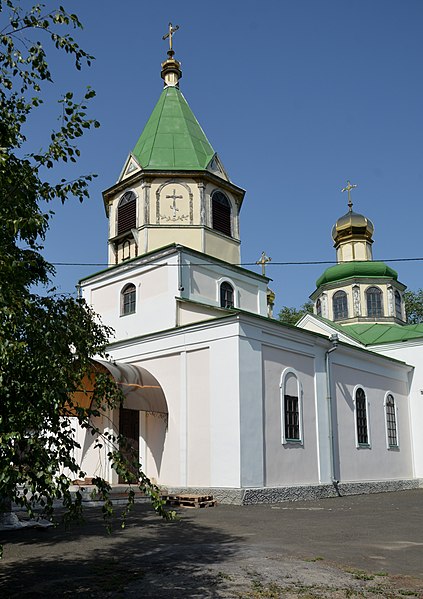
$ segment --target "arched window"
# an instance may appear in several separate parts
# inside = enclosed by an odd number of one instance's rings
[[[126,191],[119,201],[117,211],[117,236],[127,232],[136,227],[136,194],[132,191]]]
[[[343,291],[337,291],[333,296],[333,310],[334,320],[339,320],[348,318],[348,307],[347,294]]]
[[[227,282],[223,282],[220,286],[220,306],[223,308],[234,308],[234,290],[232,286]]]
[[[398,290],[395,290],[394,296],[395,298],[395,317],[402,320],[402,303],[401,296]]]
[[[367,308],[367,315],[370,317],[379,317],[383,316],[382,298],[382,294],[381,290],[377,287],[369,287],[366,292]]]
[[[212,228],[229,236],[231,236],[231,206],[227,197],[221,191],[215,191],[212,195]]]
[[[357,443],[359,445],[368,445],[369,443],[368,427],[367,408],[367,404],[366,395],[363,389],[361,387],[356,390],[355,397],[355,411],[356,421]]]
[[[322,310],[321,304],[321,300],[319,298],[316,303],[316,314],[319,316],[321,316]]]
[[[293,442],[302,442],[301,409],[301,386],[296,373],[291,369],[286,369],[282,376],[281,383],[281,414],[282,444]]]
[[[396,414],[396,407],[394,398],[392,394],[387,394],[385,402],[385,414],[386,424],[387,442],[388,448],[398,447],[397,423]]]
[[[121,314],[122,316],[131,314],[135,313],[136,307],[136,290],[135,285],[131,284],[127,284],[123,289],[121,293]]]

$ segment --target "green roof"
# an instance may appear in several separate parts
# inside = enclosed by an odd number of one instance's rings
[[[165,87],[132,153],[138,161],[142,168],[156,170],[205,170],[215,153],[213,149],[180,90],[176,87]]]
[[[389,343],[403,342],[423,338],[423,323],[411,325],[403,325],[387,323],[360,323],[344,325],[330,321],[320,317],[316,317],[325,322],[338,331],[365,345],[375,345]]]
[[[346,333],[350,332],[365,345],[373,345],[406,341],[423,338],[423,324],[409,325],[386,324],[374,323],[346,325],[343,329]]]
[[[378,278],[383,277],[397,280],[398,276],[397,272],[388,266],[384,262],[378,261],[352,261],[335,265],[327,268],[321,276],[317,279],[316,284],[317,288],[326,283],[338,282],[339,281],[350,278],[362,277],[369,278]]]

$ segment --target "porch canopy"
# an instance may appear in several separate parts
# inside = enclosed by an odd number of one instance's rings
[[[157,380],[149,371],[142,367],[135,365],[116,362],[110,362],[103,360],[97,359],[92,361],[93,365],[92,374],[89,376],[85,376],[82,382],[82,389],[72,394],[72,399],[73,403],[79,406],[89,408],[91,405],[96,373],[101,372],[108,372],[122,391],[124,396],[123,408],[159,414],[168,415],[168,409],[166,399],[162,388]]]

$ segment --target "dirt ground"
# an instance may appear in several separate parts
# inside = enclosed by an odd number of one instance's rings
[[[423,490],[337,498],[311,502],[297,502],[243,507],[219,505],[211,508],[178,510],[179,520],[170,523],[162,522],[146,503],[136,505],[126,528],[121,530],[117,521],[112,535],[106,533],[99,508],[86,508],[85,524],[44,530],[25,529],[2,534],[1,541],[5,544],[3,560],[0,564],[0,598],[82,597],[87,598],[238,598],[255,599],[274,598],[301,599],[364,597],[375,599],[414,597],[423,598]]]

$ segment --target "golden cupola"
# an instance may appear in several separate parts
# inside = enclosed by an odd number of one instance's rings
[[[351,190],[358,186],[351,184],[349,180],[346,187],[342,191],[348,191],[348,212],[338,219],[332,229],[332,237],[334,241],[334,246],[337,252],[337,261],[341,262],[359,260],[372,260],[372,251],[371,246],[373,242],[374,225],[367,217],[352,210],[353,204],[351,198]]]

